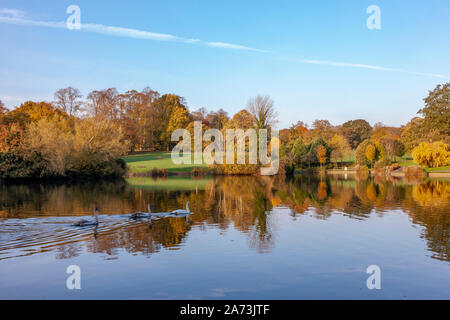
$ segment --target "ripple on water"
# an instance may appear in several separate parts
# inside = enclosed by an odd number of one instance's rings
[[[48,250],[65,244],[83,241],[91,238],[95,232],[100,233],[106,233],[111,232],[119,228],[133,224],[133,221],[126,219],[122,216],[99,216],[100,223],[98,227],[75,227],[72,224],[81,219],[94,219],[91,217],[63,217],[41,218],[16,219],[0,220],[0,260],[29,255],[40,252],[48,251]]]

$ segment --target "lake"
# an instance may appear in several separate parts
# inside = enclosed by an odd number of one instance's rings
[[[294,178],[270,177],[171,177],[166,179],[136,178],[128,180],[63,184],[0,184],[0,299],[450,299],[450,182],[434,180],[388,180],[377,177],[367,179],[349,176],[298,176]],[[170,218],[132,220],[128,217],[131,212],[147,211],[147,204],[151,202],[153,212],[165,212],[184,208],[189,200],[192,213],[189,217]],[[70,290],[66,287],[67,267],[77,265],[81,272],[81,290]],[[379,267],[381,289],[369,290],[367,268],[374,265]],[[101,208],[98,227],[80,228],[71,225],[80,219],[93,219],[93,208]]]

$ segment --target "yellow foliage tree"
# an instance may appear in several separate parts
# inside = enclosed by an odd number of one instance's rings
[[[412,155],[415,163],[425,167],[438,167],[450,165],[450,153],[449,146],[443,142],[425,143],[426,142],[420,144],[412,151]]]
[[[54,121],[47,119],[43,119],[37,122],[30,124],[27,131],[25,144],[28,152],[35,152],[40,154],[47,164],[47,169],[50,174],[60,176],[65,176],[68,172],[85,173],[98,165],[99,169],[106,163],[112,161],[125,154],[129,146],[128,141],[123,140],[123,135],[119,126],[110,121],[93,118],[89,118],[81,120],[77,120],[73,126],[68,124],[67,120]]]
[[[365,151],[365,155],[368,161],[370,162],[372,168],[373,160],[375,159],[376,153],[376,148],[371,144],[370,144],[366,147]]]
[[[327,150],[323,145],[319,145],[316,149],[317,156],[320,164],[322,168],[322,166],[325,162],[326,164],[327,158]]]

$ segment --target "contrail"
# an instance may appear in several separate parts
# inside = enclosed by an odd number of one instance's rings
[[[81,31],[131,38],[158,41],[179,42],[189,44],[199,44],[211,47],[235,50],[250,51],[265,53],[270,53],[270,51],[250,47],[237,44],[222,42],[210,42],[197,39],[191,39],[168,34],[158,33],[142,30],[98,24],[81,24]],[[441,74],[411,71],[401,69],[365,64],[332,61],[324,60],[302,59],[284,59],[282,60],[299,63],[338,67],[368,69],[383,71],[404,73],[422,76],[446,79],[450,79],[450,76]],[[28,19],[26,13],[17,9],[0,8],[0,23],[54,28],[67,29],[67,22],[39,21]]]
[[[393,68],[380,66],[364,64],[343,62],[330,61],[326,60],[297,59],[283,59],[283,60],[296,63],[300,63],[309,64],[329,66],[338,67],[354,68],[365,69],[370,69],[374,70],[396,72],[405,73],[423,76],[431,77],[435,77],[445,79],[450,79],[450,76],[445,75],[441,74],[420,72],[406,70],[397,68]]]
[[[200,44],[212,47],[240,50],[262,52],[267,52],[267,51],[249,47],[237,44],[221,42],[210,42],[197,39],[192,39],[180,37],[174,35],[158,33],[135,29],[97,24],[81,24],[81,31],[131,38],[159,41],[169,41],[186,43],[191,44]],[[0,9],[0,23],[32,26],[53,28],[66,29],[67,25],[66,22],[40,21],[36,20],[26,19],[24,13],[20,11],[12,9]]]

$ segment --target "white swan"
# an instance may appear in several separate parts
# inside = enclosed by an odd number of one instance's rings
[[[78,227],[81,227],[92,226],[96,226],[99,224],[98,217],[98,213],[100,210],[96,207],[94,210],[95,221],[83,220],[81,220],[72,225]]]
[[[189,207],[189,200],[186,205],[186,210],[182,210],[182,209],[175,210],[171,212],[172,214],[177,215],[189,214],[191,213]]]
[[[134,213],[129,217],[132,219],[138,219],[142,218],[151,217],[151,205],[149,202],[148,207],[148,211],[147,213],[139,212]]]

